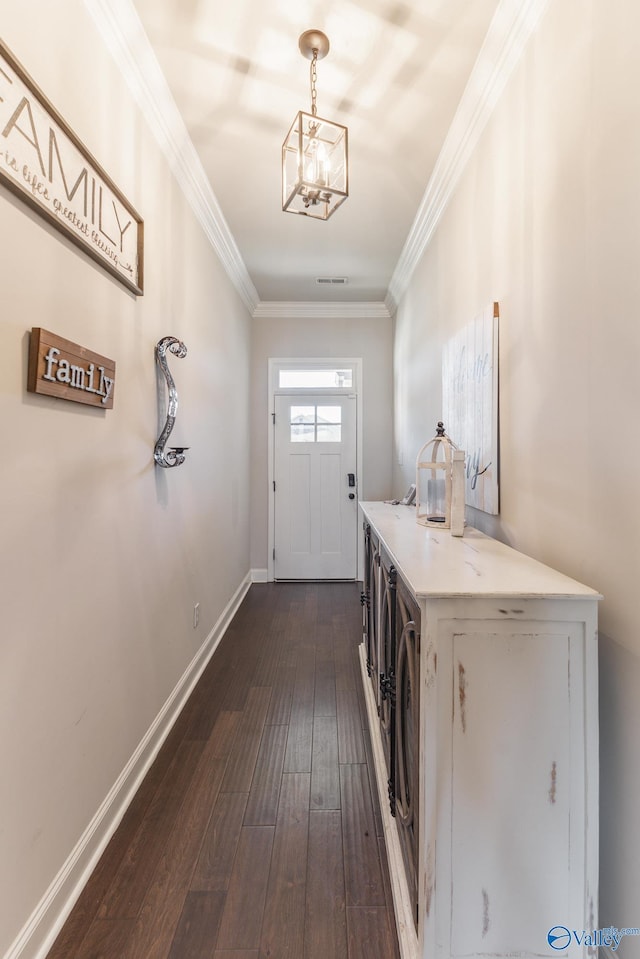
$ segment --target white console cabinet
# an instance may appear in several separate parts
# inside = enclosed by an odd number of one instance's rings
[[[416,524],[414,508],[376,503],[362,503],[365,535],[364,634],[361,658],[400,942],[403,959],[448,959],[485,956],[500,957],[579,956],[581,949],[575,944],[563,952],[549,946],[547,934],[556,925],[582,931],[597,929],[598,821],[597,592],[469,527],[461,538]]]

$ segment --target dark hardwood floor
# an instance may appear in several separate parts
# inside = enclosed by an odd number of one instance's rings
[[[253,585],[154,763],[49,954],[52,959],[399,959],[398,949],[357,653],[362,631],[358,584],[350,583]]]

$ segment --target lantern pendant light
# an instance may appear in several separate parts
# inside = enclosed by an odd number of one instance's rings
[[[303,56],[310,60],[311,112],[299,111],[282,145],[282,207],[283,211],[325,220],[329,218],[348,196],[348,131],[346,127],[317,116],[316,99],[317,60],[325,58],[329,50],[329,41],[325,34],[317,30],[308,30],[299,37],[299,49]]]
[[[417,457],[416,472],[416,518],[418,523],[424,526],[451,530],[452,535],[462,536],[464,525],[464,451],[459,450],[452,440],[447,436],[442,422],[438,422],[436,436],[422,447]]]

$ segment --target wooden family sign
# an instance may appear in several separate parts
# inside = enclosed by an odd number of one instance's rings
[[[41,328],[33,328],[31,332],[27,388],[30,392],[52,396],[110,410],[113,406],[115,379],[115,361],[109,359]]]
[[[4,44],[0,40],[0,181],[45,219],[137,295],[143,294],[143,221]]]

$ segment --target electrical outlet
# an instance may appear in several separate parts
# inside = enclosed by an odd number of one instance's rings
[[[196,603],[193,608],[193,627],[194,629],[198,627],[199,622],[200,604]]]

